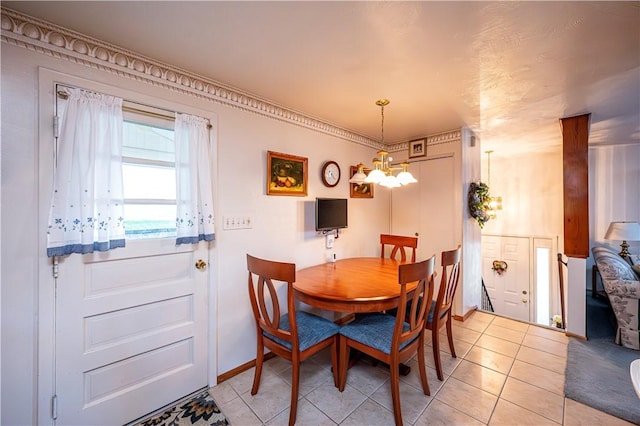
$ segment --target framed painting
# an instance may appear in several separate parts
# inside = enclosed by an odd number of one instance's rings
[[[354,183],[350,183],[350,198],[374,198],[374,184],[370,183],[364,183],[360,184]],[[350,178],[354,176],[357,171],[357,166],[350,166]],[[364,173],[367,174],[372,170],[369,169],[363,169]]]
[[[409,142],[409,158],[421,157],[426,155],[426,139],[419,139],[421,140],[417,140]]]
[[[267,152],[267,195],[307,196],[308,170],[308,158],[270,151]]]

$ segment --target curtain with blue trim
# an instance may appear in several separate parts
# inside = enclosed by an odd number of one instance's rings
[[[176,230],[177,237],[176,244],[197,243],[202,240],[211,241],[215,239],[211,169],[211,150],[209,136],[208,120],[200,117],[177,113],[175,123],[176,183],[176,199],[177,207]]]
[[[68,105],[62,121],[59,139],[58,161],[55,173],[47,236],[47,253],[49,257],[75,253],[90,253],[96,251],[104,251],[125,246],[123,210],[122,149],[122,99],[79,89],[69,89]]]

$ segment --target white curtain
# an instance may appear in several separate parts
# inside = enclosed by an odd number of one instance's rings
[[[200,117],[177,113],[175,123],[176,180],[176,192],[177,214],[176,222],[177,244],[196,243],[202,240],[211,241],[215,239],[213,208],[211,171],[210,166],[211,162],[208,121]]]
[[[47,253],[49,257],[75,253],[90,253],[94,251],[105,251],[125,245],[123,210],[122,157],[122,99],[76,89],[68,89],[69,97],[66,111],[63,118],[59,139],[58,162],[55,174],[47,238]]]

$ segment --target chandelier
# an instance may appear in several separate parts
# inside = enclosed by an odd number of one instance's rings
[[[392,157],[390,157],[388,152],[384,150],[377,151],[378,157],[373,159],[373,169],[367,176],[364,172],[365,165],[362,163],[358,164],[357,171],[348,182],[357,184],[370,183],[378,184],[390,188],[398,187],[417,182],[417,181],[408,170],[409,163],[406,161],[402,162],[398,168],[391,165]],[[379,99],[375,104],[381,107],[381,143],[384,143],[384,107],[391,102],[386,99]],[[393,172],[401,170],[396,176]]]
[[[487,211],[489,218],[494,219],[497,217],[497,212],[502,209],[502,196],[491,196],[490,198],[488,211]],[[488,185],[491,189],[490,172],[490,156],[493,151],[489,150],[484,152],[488,155],[488,163],[487,161],[488,169]]]

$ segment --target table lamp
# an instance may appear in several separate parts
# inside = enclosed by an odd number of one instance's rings
[[[640,241],[640,223],[636,222],[623,222],[611,222],[605,235],[605,239],[612,240],[622,241],[620,256],[625,258],[629,258],[630,254],[628,250],[629,246],[628,241]]]

